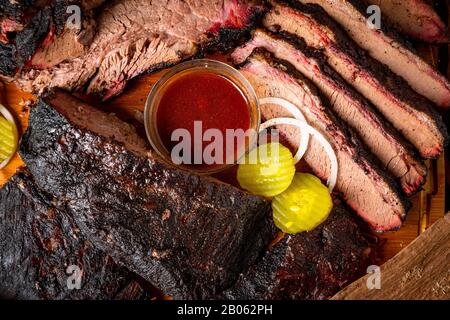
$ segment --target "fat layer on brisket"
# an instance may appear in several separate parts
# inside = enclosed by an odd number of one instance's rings
[[[174,298],[210,298],[235,282],[239,274],[252,264],[273,238],[275,228],[272,223],[270,203],[264,199],[246,193],[208,177],[203,177],[169,167],[147,151],[146,143],[136,133],[133,128],[116,118],[93,108],[64,93],[57,92],[52,96],[40,101],[31,111],[29,128],[23,138],[20,153],[40,189],[61,200],[72,213],[78,227],[94,245]]]

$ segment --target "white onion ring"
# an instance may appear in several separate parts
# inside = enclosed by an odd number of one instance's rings
[[[307,123],[306,119],[301,111],[293,104],[285,99],[272,97],[267,97],[259,100],[260,105],[264,105],[271,104],[279,106],[283,108],[292,114],[294,118],[305,123]],[[306,153],[308,148],[310,135],[305,133],[301,130],[300,142],[298,150],[294,158],[297,164],[303,157]],[[265,130],[264,128],[260,131]]]
[[[323,135],[317,130],[308,124],[300,120],[295,119],[291,118],[276,118],[269,120],[261,125],[261,130],[264,130],[270,127],[278,125],[291,125],[297,127],[311,135],[319,141],[322,145],[330,160],[331,167],[330,174],[327,181],[328,188],[331,194],[335,187],[337,179],[338,171],[338,163],[336,154],[331,145]]]
[[[15,130],[15,133],[16,137],[18,136],[16,123],[13,116],[8,109],[1,104],[0,105],[0,112],[3,117],[9,122],[12,123]],[[14,157],[15,153],[16,152],[13,152],[10,157],[9,157],[2,162],[0,164],[0,170],[4,168],[11,160]]]
[[[14,118],[8,109],[1,104],[0,105],[0,112],[6,120],[7,120],[15,125],[15,121]]]

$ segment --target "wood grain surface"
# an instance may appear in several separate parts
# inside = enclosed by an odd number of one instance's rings
[[[425,232],[397,255],[382,266],[379,273],[380,279],[380,284],[379,288],[374,287],[375,282],[374,279],[375,274],[370,274],[355,282],[332,298],[336,300],[412,300],[450,300],[450,214],[439,220]]]

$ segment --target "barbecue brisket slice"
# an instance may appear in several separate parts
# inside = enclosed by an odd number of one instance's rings
[[[62,92],[57,92],[40,102],[31,110],[29,127],[22,140],[20,153],[40,189],[65,202],[82,233],[99,248],[167,294],[177,299],[211,298],[234,283],[240,273],[245,271],[265,249],[273,238],[275,232],[272,220],[270,202],[208,177],[203,177],[169,167],[148,151],[146,142],[140,138],[132,127],[116,118],[91,107]]]
[[[333,115],[330,109],[322,104],[314,89],[304,77],[290,65],[285,62],[281,64],[266,53],[257,50],[242,67],[241,71],[254,87],[258,97],[278,97],[286,99],[295,105],[301,110],[309,124],[319,130],[330,143],[335,151],[338,161],[339,169],[336,187],[350,206],[377,232],[382,232],[398,229],[406,215],[408,207],[408,200],[402,195],[394,181],[372,161],[355,135],[346,129],[345,125]],[[313,137],[305,157],[306,162],[320,178],[325,179],[329,176],[330,165],[328,157],[321,144]],[[280,132],[293,147],[298,148],[300,136],[296,127],[279,126]],[[278,106],[262,107],[262,117],[268,119],[283,116],[291,116]]]
[[[423,0],[405,0],[401,1],[395,0],[362,0],[367,6],[376,5],[380,7],[383,15],[389,22],[392,25],[402,33],[407,35],[413,38],[428,42],[446,42],[449,40],[447,32],[447,28],[445,24],[430,4]]]
[[[150,297],[139,283],[139,278],[124,268],[117,265],[111,257],[96,249],[79,231],[70,215],[56,208],[53,199],[37,189],[27,172],[17,174],[9,183],[0,190],[0,298],[5,299],[50,299],[54,300],[75,299],[114,299],[119,298],[138,299]],[[75,276],[69,266],[77,266],[81,272],[81,287],[77,289],[70,289],[68,284],[73,285]]]
[[[353,216],[342,205],[335,207],[327,220],[313,231],[286,237],[278,243],[256,264],[245,274],[241,276],[237,284],[223,294],[225,298],[243,300],[251,299],[262,300],[316,300],[329,298],[346,286],[364,275],[373,258],[371,243]]]
[[[252,39],[243,46],[235,50],[232,57],[236,63],[242,63],[250,56],[254,49],[261,47],[271,52],[275,57],[289,62],[307,78],[315,84],[327,99],[334,112],[338,116],[357,132],[362,140],[369,148],[372,153],[380,159],[382,165],[398,179],[405,193],[411,195],[415,193],[425,181],[427,170],[423,162],[416,157],[409,144],[402,140],[395,130],[371,107],[367,101],[346,84],[344,80],[333,70],[328,66],[320,52],[312,50],[296,38],[292,39],[296,42],[289,42],[282,37],[268,33],[263,30],[255,30]]]
[[[72,91],[85,91],[89,94],[96,94],[106,99],[120,93],[130,79],[146,72],[151,72],[178,63],[212,47],[226,49],[230,46],[254,23],[254,19],[262,13],[264,7],[251,1],[233,0],[198,0],[188,1],[170,0],[158,1],[136,0],[111,0],[98,9],[100,13],[96,20],[97,24],[95,37],[85,52],[77,57],[62,51],[56,60],[62,62],[54,66],[40,70],[36,68],[25,70],[16,76],[16,82],[26,91],[41,93],[56,87]],[[45,60],[45,55],[39,60]],[[62,48],[67,47],[61,43]]]
[[[413,91],[406,82],[394,74],[385,66],[370,57],[354,43],[336,23],[318,6],[306,5],[297,2],[291,7],[275,3],[273,10],[266,15],[263,22],[266,27],[274,32],[282,31],[303,39],[308,46],[323,51],[329,65],[378,109],[378,110],[406,139],[412,143],[424,158],[436,158],[443,152],[448,134],[440,116],[429,101]]]
[[[83,1],[77,0],[46,0],[42,1],[32,1],[31,5],[26,7],[18,3],[10,8],[9,12],[14,14],[0,17],[0,56],[4,57],[0,67],[0,75],[11,78],[23,69],[27,70],[31,68],[40,69],[50,68],[67,59],[72,59],[82,55],[94,39],[95,31],[95,15],[92,10],[95,5],[95,0],[89,5]],[[80,8],[84,8],[80,25],[76,27],[68,27],[66,23],[69,19],[71,12],[69,6],[76,5]]]
[[[368,19],[369,15],[365,13],[365,5],[359,0],[287,0],[292,3],[315,4],[321,6],[329,15],[341,25],[355,42],[371,56],[386,65],[394,72],[406,80],[415,91],[424,96],[436,104],[441,107],[450,107],[450,84],[448,80],[430,65],[421,58],[417,54],[411,46],[406,43],[393,31],[385,23],[381,22],[381,29],[369,28],[368,23]]]

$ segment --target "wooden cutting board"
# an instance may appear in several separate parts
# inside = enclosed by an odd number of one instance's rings
[[[397,255],[382,266],[378,274],[372,273],[362,278],[346,288],[332,298],[338,300],[450,300],[450,213],[445,218],[441,218],[425,232]],[[380,280],[377,284],[376,276]]]
[[[378,255],[380,265],[392,258],[413,241],[435,222],[444,216],[445,208],[445,161],[443,156],[437,160],[426,161],[430,172],[428,179],[423,191],[412,199],[413,206],[402,228],[396,232],[385,234],[379,237],[383,244]],[[122,95],[106,103],[100,104],[104,110],[115,113],[125,121],[136,122],[143,110],[148,93],[153,85],[165,71],[154,74],[143,76],[132,81]],[[28,116],[27,107],[23,105],[27,100],[34,101],[35,97],[29,94],[22,92],[13,84],[6,84],[2,95],[0,90],[0,96],[7,107],[13,111],[20,126],[19,131],[24,132],[27,126]],[[439,51],[442,47],[423,45],[416,45],[422,56],[435,66],[439,65]],[[0,187],[10,178],[23,163],[17,154],[10,164],[4,169],[0,171]],[[211,57],[224,61],[225,57]],[[447,71],[447,64],[441,66],[443,70]]]

